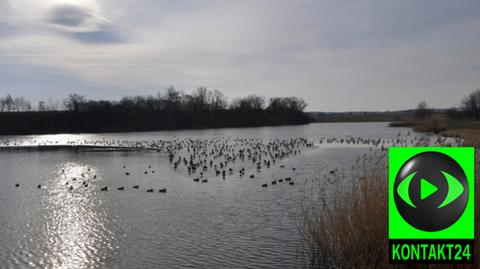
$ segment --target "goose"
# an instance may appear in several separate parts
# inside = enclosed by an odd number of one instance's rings
[[[124,187],[122,186],[120,187],[118,187],[117,190],[119,190],[123,191],[124,189]]]
[[[102,188],[101,187],[101,191],[108,191],[108,187],[106,186]]]
[[[39,190],[41,188],[41,184],[38,184],[37,187]]]
[[[19,183],[17,183],[16,182],[15,187],[19,187]]]
[[[164,189],[159,189],[159,192],[162,193],[166,193],[166,188],[162,188]]]
[[[133,187],[134,189],[138,189],[139,187],[139,185],[134,185]]]
[[[269,185],[265,183],[266,184],[262,184],[262,187],[267,187]]]
[[[148,189],[147,192],[153,192],[153,189]]]

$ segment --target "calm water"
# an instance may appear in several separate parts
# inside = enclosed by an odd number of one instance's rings
[[[181,169],[174,170],[165,152],[148,151],[120,152],[56,150],[52,151],[0,151],[0,262],[2,268],[238,268],[291,268],[302,262],[302,242],[297,228],[299,208],[302,201],[312,194],[311,185],[319,186],[336,184],[326,179],[330,170],[349,166],[363,153],[368,151],[368,146],[337,143],[318,145],[279,161],[269,169],[262,169],[260,173],[252,166],[237,162],[235,168],[246,167],[246,175],[255,174],[255,179],[228,174],[225,180],[208,174],[209,181],[205,184],[193,182],[194,176]],[[421,136],[402,128],[388,128],[385,123],[343,123],[339,124],[314,124],[301,126],[135,133],[22,136],[0,137],[5,142],[27,145],[34,144],[65,144],[73,141],[77,144],[87,144],[96,141],[116,143],[120,141],[143,141],[195,139],[221,139],[234,143],[236,138],[260,139],[266,141],[273,138],[283,139],[300,137],[311,139],[317,144],[321,136],[330,138],[350,136],[383,139],[387,141],[398,138],[398,133],[411,139]],[[291,176],[296,185],[279,184],[262,188],[264,182]],[[167,193],[147,193],[145,188],[167,188]],[[109,186],[109,192],[99,191],[102,186]],[[83,179],[88,179],[89,187],[81,185]],[[126,177],[124,165],[132,175]],[[125,186],[125,191],[115,190],[119,186]],[[131,189],[134,184],[140,185],[139,189]],[[67,180],[74,189],[68,190]]]

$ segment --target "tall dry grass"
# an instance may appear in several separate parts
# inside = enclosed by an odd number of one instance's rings
[[[437,134],[448,129],[449,125],[448,119],[444,118],[432,117],[424,120],[418,120],[413,127],[414,130],[418,132],[430,132],[437,133]]]
[[[373,156],[363,159],[362,163],[356,165],[361,173],[348,186],[335,189],[331,200],[318,207],[314,205],[304,208],[303,235],[307,246],[309,263],[307,267],[318,268],[330,267],[351,268],[361,268],[367,265],[377,265],[386,263],[387,237],[387,194],[385,160],[385,155]],[[369,169],[370,163],[377,163],[378,169]]]
[[[357,166],[359,176],[351,180],[352,184],[347,187],[336,189],[332,199],[327,203],[316,206],[303,207],[302,232],[306,246],[307,268],[434,268],[479,268],[480,243],[478,239],[480,228],[480,198],[477,194],[475,202],[476,236],[475,245],[476,259],[473,265],[429,265],[404,266],[400,265],[392,266],[388,264],[388,202],[387,169],[386,153],[381,154],[375,154],[363,159]],[[463,136],[463,145],[479,147],[480,143],[480,132],[471,132]],[[479,188],[480,165],[478,152],[476,152],[475,161],[475,184],[477,191]]]

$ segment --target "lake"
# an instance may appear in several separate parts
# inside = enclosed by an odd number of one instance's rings
[[[317,195],[316,186],[335,186],[337,182],[329,180],[336,171],[348,169],[364,153],[369,151],[372,143],[358,143],[360,137],[391,144],[398,140],[417,141],[423,135],[414,133],[405,128],[389,128],[386,123],[325,123],[296,126],[169,131],[133,133],[8,136],[0,137],[0,142],[5,148],[29,145],[83,145],[137,147],[149,148],[156,145],[159,150],[73,150],[62,148],[55,150],[0,150],[0,263],[7,268],[269,268],[291,268],[303,263],[302,242],[299,231],[299,210],[303,201],[313,195]],[[233,168],[224,178],[216,175],[210,161],[217,166],[232,152],[240,152],[243,148],[265,153],[269,151],[288,153],[284,155],[279,154],[269,168],[265,166],[267,157],[262,158],[246,150],[244,160],[237,156],[224,167]],[[189,154],[187,145],[203,150],[206,170],[201,178],[199,169],[189,173],[182,159]],[[172,161],[167,150],[183,143],[183,148],[177,147]],[[292,185],[277,180],[291,177]],[[222,152],[216,159],[207,155]],[[245,172],[242,177],[239,172],[243,168]],[[164,187],[167,193],[158,193]],[[104,187],[108,187],[108,191],[100,191]],[[178,156],[180,161],[175,169]]]

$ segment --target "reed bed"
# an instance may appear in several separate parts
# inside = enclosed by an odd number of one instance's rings
[[[306,259],[305,268],[479,268],[480,243],[477,236],[475,243],[476,259],[474,265],[420,265],[412,266],[388,265],[388,218],[387,163],[386,150],[364,158],[355,167],[358,174],[351,179],[351,184],[336,189],[333,194],[333,198],[328,202],[303,207],[303,216],[301,229],[305,244],[305,255]],[[464,146],[480,147],[480,130],[466,132],[461,134]],[[480,234],[480,197],[476,197],[475,203],[476,235]],[[475,161],[475,185],[479,187],[480,165],[478,152],[476,152]]]

